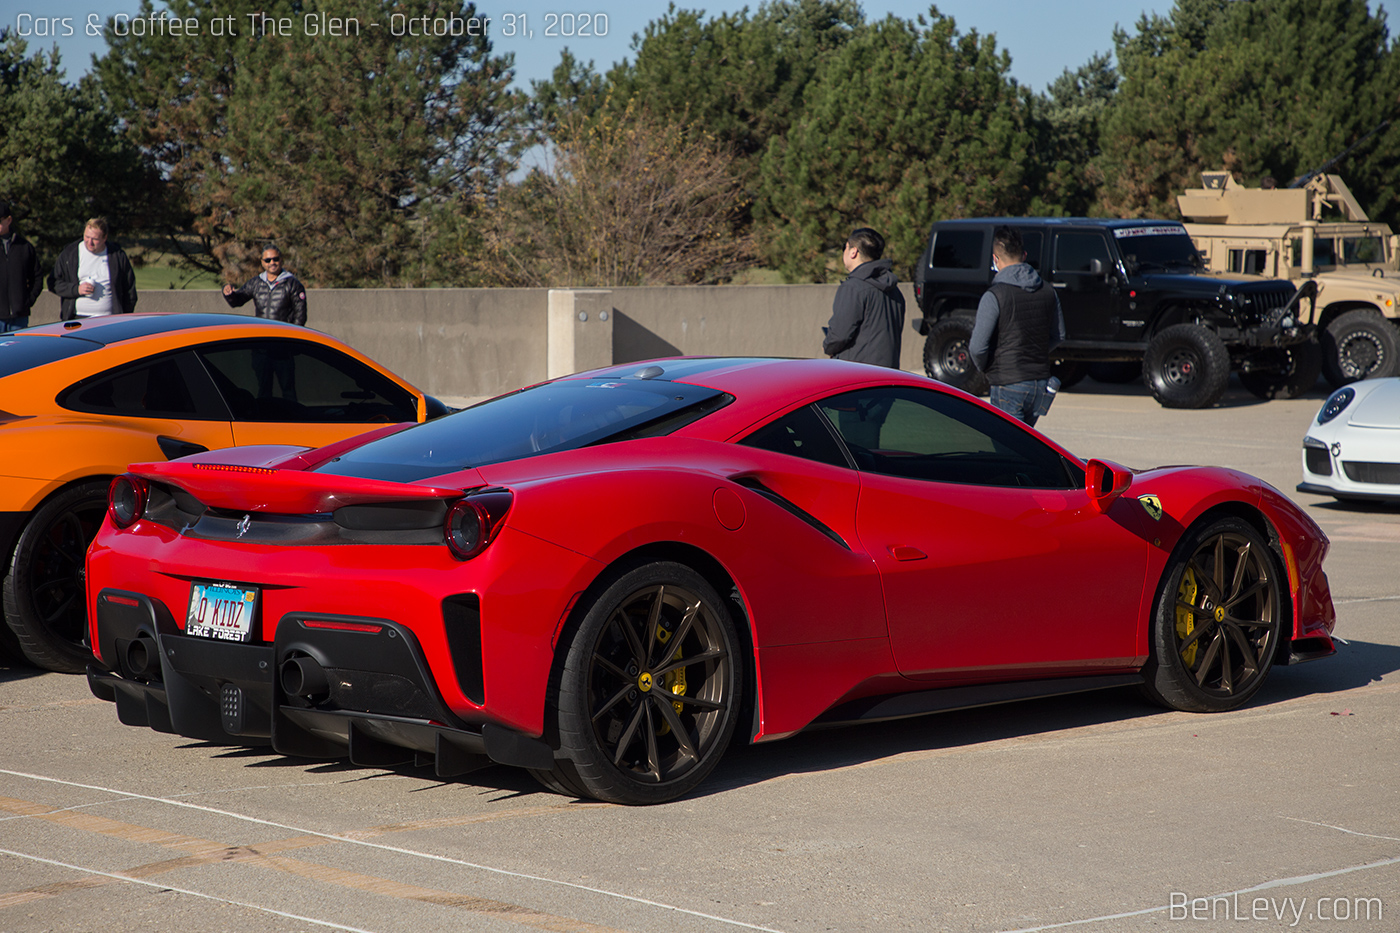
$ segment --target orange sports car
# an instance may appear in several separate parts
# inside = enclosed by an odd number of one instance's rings
[[[285,444],[318,447],[386,425],[428,419],[447,412],[443,405],[334,338],[302,327],[235,314],[133,314],[44,325],[0,336],[0,568],[5,626],[0,626],[0,641],[38,666],[56,671],[83,672],[90,657],[84,602],[84,555],[105,513],[109,482],[131,463],[168,459],[232,445]]]

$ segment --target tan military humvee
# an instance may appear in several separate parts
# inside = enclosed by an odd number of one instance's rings
[[[1339,176],[1319,173],[1306,184],[1295,188],[1244,188],[1227,172],[1202,172],[1202,188],[1188,190],[1177,199],[1189,233],[1211,271],[1296,280],[1313,279],[1319,290],[1313,312],[1322,346],[1324,376],[1335,387],[1361,378],[1400,375],[1400,239],[1384,224],[1371,222]],[[1344,220],[1322,220],[1325,215],[1340,215]]]

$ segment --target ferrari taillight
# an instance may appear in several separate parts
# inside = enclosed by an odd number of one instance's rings
[[[501,488],[490,488],[472,492],[450,506],[444,521],[444,533],[445,541],[453,556],[459,560],[469,560],[481,554],[495,537],[513,500],[512,492]]]
[[[149,486],[146,480],[131,474],[124,474],[114,478],[109,487],[109,496],[108,511],[114,525],[122,529],[129,527],[142,517],[145,511],[149,495]]]

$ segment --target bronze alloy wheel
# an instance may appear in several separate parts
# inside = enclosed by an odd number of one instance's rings
[[[1258,531],[1240,518],[1224,518],[1193,534],[1189,532],[1170,565],[1157,606],[1154,655],[1145,672],[1150,694],[1172,708],[1199,711],[1215,711],[1233,708],[1243,703],[1261,687],[1277,651],[1286,604],[1276,558]]]
[[[560,764],[551,789],[582,787],[590,796],[621,803],[656,803],[681,795],[700,782],[722,755],[736,724],[742,682],[736,634],[726,606],[706,580],[684,565],[656,562],[626,574],[604,592],[585,617],[569,649],[560,689]]]

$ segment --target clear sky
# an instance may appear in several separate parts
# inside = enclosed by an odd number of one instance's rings
[[[1064,71],[1085,64],[1094,53],[1111,51],[1115,24],[1131,31],[1143,12],[1168,13],[1172,0],[1026,0],[992,3],[981,0],[942,0],[936,6],[954,19],[961,33],[996,34],[998,46],[1011,52],[1013,78],[1039,92]],[[527,89],[531,80],[547,78],[567,45],[581,61],[593,60],[600,71],[631,55],[631,38],[666,10],[664,4],[615,0],[485,0],[477,5],[478,13],[491,19],[488,31],[496,50],[515,53],[517,82]],[[89,70],[91,55],[106,52],[102,38],[86,36],[86,25],[120,13],[135,18],[140,0],[103,3],[93,0],[3,0],[0,25],[22,32],[33,47],[58,45],[71,80]],[[929,9],[928,3],[917,0],[864,0],[867,19],[878,19],[890,14],[910,20]],[[758,0],[745,4],[742,0],[682,1],[676,6],[702,9],[711,14],[759,6]],[[1384,0],[1371,0],[1371,9],[1386,9]],[[574,35],[546,35],[550,31]]]

